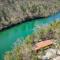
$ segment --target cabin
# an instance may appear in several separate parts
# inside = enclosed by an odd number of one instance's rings
[[[37,42],[39,43],[35,44],[34,49],[33,47],[34,51],[36,51],[40,50],[40,49],[53,44],[53,41],[51,40],[44,40],[46,41]]]

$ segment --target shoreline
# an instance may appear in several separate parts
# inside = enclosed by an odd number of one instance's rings
[[[1,30],[0,28],[0,32],[3,31],[7,30],[7,29],[17,26],[15,25],[20,25],[27,22],[32,21],[32,19],[34,20],[37,19],[42,19],[47,17],[34,17],[34,18],[26,18],[23,20],[21,20],[21,21],[14,24],[11,24],[7,26],[2,28]]]
[[[0,32],[4,31],[8,29],[16,26],[16,25],[20,25],[27,22],[32,21],[32,18],[34,20],[38,19],[49,18],[47,17],[53,16],[59,13],[60,11],[58,12],[45,17],[35,16],[34,15],[31,19],[30,17],[23,19],[25,20],[20,20],[16,23],[12,24],[10,24],[1,28],[0,27]]]

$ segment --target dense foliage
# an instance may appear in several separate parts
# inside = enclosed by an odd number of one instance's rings
[[[55,23],[49,24],[51,25],[44,27],[46,28],[42,27],[38,27],[37,30],[36,28],[33,34],[26,37],[22,43],[21,45],[21,43],[17,43],[17,47],[16,45],[11,51],[7,52],[6,53],[4,57],[4,60],[41,60],[37,57],[40,56],[41,58],[43,54],[44,56],[44,53],[46,49],[46,48],[41,49],[38,54],[37,52],[36,54],[35,50],[34,52],[32,47],[36,44],[36,43],[41,41],[44,40],[49,39],[53,39],[54,45],[53,45],[50,47],[48,48],[59,48],[60,50],[60,21],[55,22],[57,21],[53,22]]]
[[[40,17],[46,17],[50,15],[59,11],[60,11],[60,0],[0,0],[0,29],[4,28],[5,27],[10,26],[10,25],[18,23],[25,20],[25,18],[29,18]]]

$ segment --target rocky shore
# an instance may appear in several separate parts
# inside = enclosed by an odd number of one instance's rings
[[[47,17],[58,12],[59,10],[60,12],[60,0],[3,0],[5,1],[0,0],[0,30],[5,29],[3,28],[9,27],[13,25],[17,25],[15,24],[20,23],[28,20],[31,19],[43,17]]]
[[[34,28],[33,34],[26,36],[22,42],[20,39],[17,39],[14,45],[12,50],[10,51],[6,51],[4,56],[4,60],[60,60],[60,21],[56,21],[50,24],[46,27],[47,26],[42,27],[38,26],[39,27],[35,27],[35,30]],[[42,47],[41,47],[43,43],[43,46],[44,46],[46,47]],[[47,43],[47,42],[45,41],[50,41],[48,42],[48,45]],[[52,42],[52,43],[51,45],[50,43]],[[34,49],[35,46],[36,49]],[[44,45],[46,44],[47,44],[47,45]],[[49,44],[48,46],[49,43],[50,44],[50,45]]]

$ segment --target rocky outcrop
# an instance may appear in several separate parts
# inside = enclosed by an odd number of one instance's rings
[[[56,56],[58,57],[53,58],[53,60],[60,60],[60,56]]]
[[[60,60],[60,49],[55,49],[49,48],[51,49],[46,50],[46,54],[42,57],[42,60]]]

